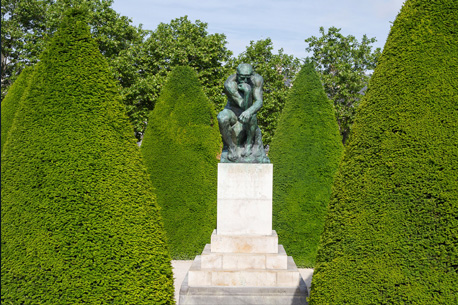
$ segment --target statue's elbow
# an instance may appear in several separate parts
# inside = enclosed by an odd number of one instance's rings
[[[255,113],[257,113],[259,111],[263,104],[263,101],[261,100],[256,101],[253,105],[254,114]]]

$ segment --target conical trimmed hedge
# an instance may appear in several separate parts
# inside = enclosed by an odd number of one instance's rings
[[[47,50],[42,55],[28,93],[19,110],[2,154],[1,192],[2,206],[1,224],[2,278],[1,300],[6,304],[174,304],[173,277],[161,219],[152,186],[142,160],[140,152],[133,139],[130,126],[107,63],[92,39],[82,11],[74,8],[67,13]]]
[[[305,64],[297,76],[286,101],[285,107],[280,117],[277,130],[270,149],[269,156],[274,166],[273,203],[273,227],[277,231],[280,243],[284,245],[288,255],[292,255],[297,265],[307,267],[314,267],[319,239],[323,229],[325,213],[330,198],[333,179],[342,155],[343,148],[339,134],[339,129],[334,114],[332,103],[328,100],[318,75],[311,64]]]
[[[336,179],[317,259],[317,267],[313,276],[310,304],[458,304],[458,80],[458,2],[454,0],[407,0],[394,23],[378,65],[370,82],[367,93],[360,106],[350,141]]]
[[[143,155],[157,193],[158,202],[161,207],[172,256],[175,259],[192,259],[203,250],[205,244],[209,242],[212,232],[216,227],[216,213],[217,157],[221,150],[221,138],[213,105],[203,92],[195,71],[189,67],[176,67],[169,75],[154,110],[151,114],[150,118],[141,147]]]
[[[28,86],[33,73],[33,68],[28,66],[21,73],[13,84],[9,89],[7,94],[1,103],[1,151],[3,151],[3,147],[8,135],[8,133],[13,123],[16,112],[22,100]]]

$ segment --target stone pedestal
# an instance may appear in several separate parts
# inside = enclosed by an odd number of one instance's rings
[[[270,235],[272,232],[272,202],[273,168],[272,164],[220,163],[218,167],[217,206],[217,235]]]
[[[179,304],[306,304],[307,290],[304,282],[292,258],[287,255],[282,245],[278,245],[278,236],[272,229],[272,181],[273,171],[272,164],[236,164],[220,163],[218,169],[217,229],[212,233],[211,244],[206,245],[201,255],[196,257],[181,287]]]

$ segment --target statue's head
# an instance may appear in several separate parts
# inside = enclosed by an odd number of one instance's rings
[[[253,67],[249,64],[243,63],[237,66],[237,83],[247,83],[253,73]]]

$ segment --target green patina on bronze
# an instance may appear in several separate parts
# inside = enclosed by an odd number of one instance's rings
[[[262,141],[260,128],[258,127],[256,114],[261,108],[263,103],[262,96],[263,78],[255,72],[250,64],[242,63],[237,68],[237,73],[229,76],[224,85],[225,92],[228,98],[227,105],[218,115],[219,126],[224,145],[221,160],[222,163],[270,163],[269,159],[266,155]]]

